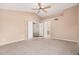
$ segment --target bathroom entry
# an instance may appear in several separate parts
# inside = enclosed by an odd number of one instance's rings
[[[44,37],[44,27],[43,23],[33,23],[33,37]]]
[[[50,37],[50,30],[51,26],[50,28],[50,22],[38,22],[28,21],[28,40],[35,38],[43,37],[44,38]]]

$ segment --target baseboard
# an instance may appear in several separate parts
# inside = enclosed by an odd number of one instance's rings
[[[52,39],[54,39],[66,41],[70,42],[79,43],[76,41],[70,40],[66,39],[68,40],[65,39],[55,38]]]
[[[26,39],[20,39],[22,40],[11,41],[0,44],[0,46],[1,46],[14,43],[19,42],[24,40]]]

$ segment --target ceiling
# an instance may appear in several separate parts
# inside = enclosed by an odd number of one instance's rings
[[[42,4],[46,6],[47,5],[51,5],[52,7],[46,10],[49,12],[47,13],[41,11],[38,15],[41,17],[45,17],[53,15],[59,13],[63,12],[64,10],[73,6],[76,6],[78,4],[76,3],[44,3]],[[33,8],[36,8],[37,7],[36,3],[0,3],[0,9],[5,9],[12,10],[19,11],[32,12],[36,12],[34,13],[38,12],[31,9]]]

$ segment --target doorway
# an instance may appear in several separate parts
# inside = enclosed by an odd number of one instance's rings
[[[40,38],[38,37],[45,38],[50,38],[51,34],[51,29],[50,31],[51,27],[50,28],[51,24],[49,21],[45,22],[40,22],[28,21],[28,40],[30,40],[34,38]]]

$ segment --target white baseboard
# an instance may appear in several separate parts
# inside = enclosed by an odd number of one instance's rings
[[[26,39],[22,39],[20,40],[12,41],[1,43],[0,46],[1,46],[14,43],[17,42],[19,42],[24,40]]]

